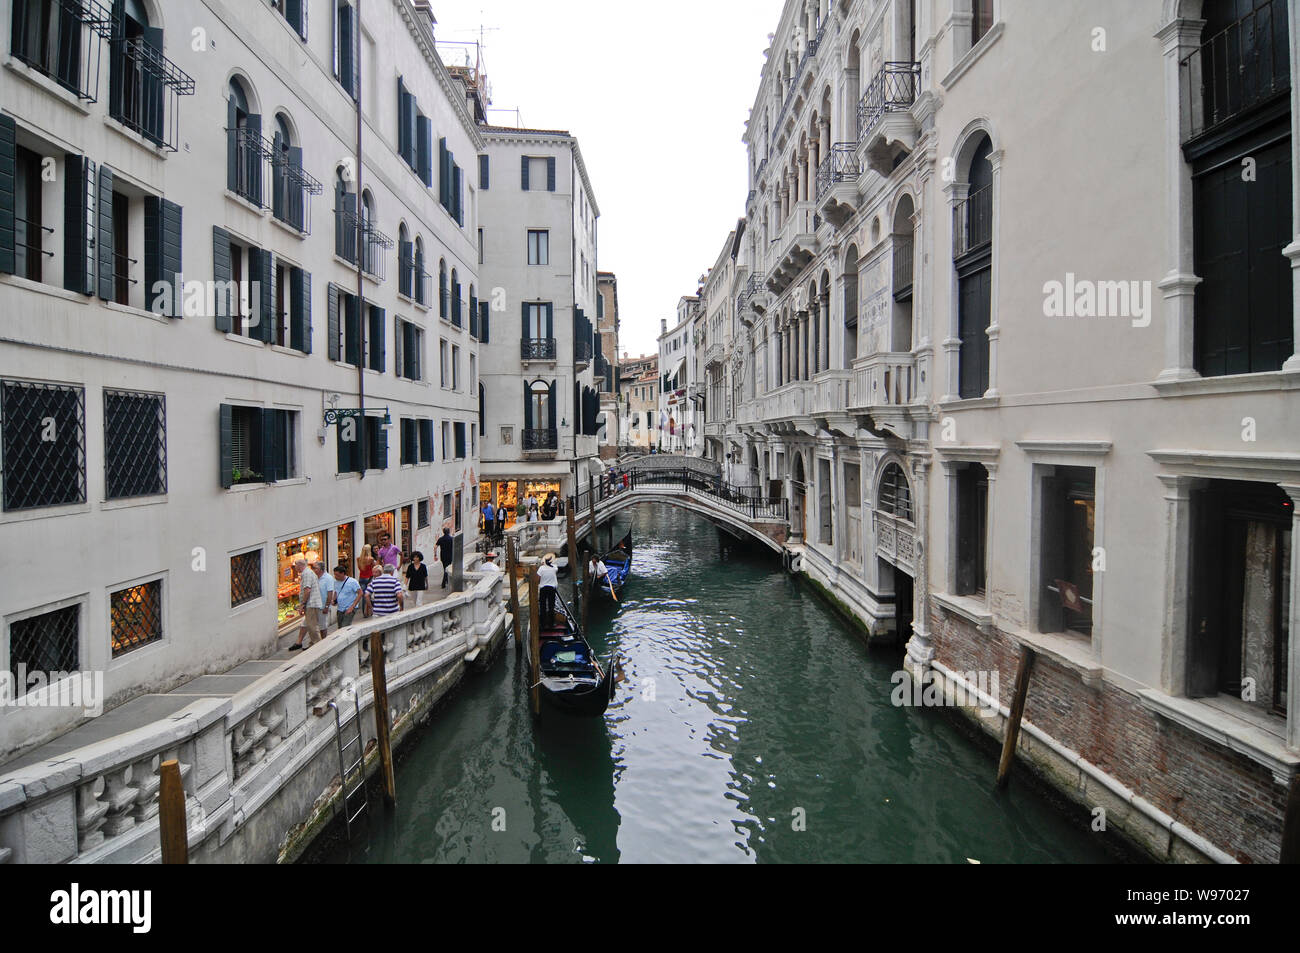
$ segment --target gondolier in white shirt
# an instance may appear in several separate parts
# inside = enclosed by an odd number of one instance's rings
[[[594,556],[589,564],[589,573],[593,580],[598,582],[602,582],[608,577],[608,570],[606,565],[601,558]]]
[[[558,577],[554,562],[555,557],[554,553],[547,553],[537,571],[539,591],[539,613],[542,625],[549,628],[554,626],[555,607],[558,590]]]

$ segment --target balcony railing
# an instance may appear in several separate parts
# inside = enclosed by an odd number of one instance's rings
[[[556,338],[521,338],[521,361],[554,361],[556,357]]]
[[[953,254],[955,258],[980,249],[990,244],[992,240],[992,203],[993,191],[991,183],[979,189],[955,205],[953,211]]]
[[[593,356],[592,341],[584,337],[575,338],[573,347],[575,364],[584,364],[591,361]]]
[[[893,293],[895,298],[904,297],[910,294],[913,285],[914,259],[914,242],[913,235],[909,233],[905,235],[895,235],[893,243]]]
[[[161,148],[176,152],[178,147],[178,97],[194,94],[195,81],[142,37],[122,38],[119,30],[117,36],[111,43],[111,86],[113,94],[109,106],[110,115],[125,126]]]
[[[522,446],[524,451],[553,451],[558,449],[558,431],[553,428],[527,428],[522,430]]]
[[[855,387],[851,399],[851,406],[868,408],[889,407],[902,407],[915,403],[917,398],[917,376],[915,356],[909,352],[880,352],[865,360],[855,363]]]
[[[393,248],[395,243],[390,237],[375,228],[367,221],[364,225],[364,239],[362,247],[362,267],[365,272],[381,281],[386,279],[386,258],[384,252]],[[348,209],[335,209],[336,235],[336,253],[354,266],[357,262],[357,215]]]
[[[915,62],[887,62],[881,67],[863,95],[858,105],[859,141],[866,136],[887,112],[907,110],[916,99],[919,85],[920,64]]]
[[[112,31],[111,11],[97,0],[51,0],[38,4],[17,0],[13,12],[11,52],[14,58],[49,77],[85,101],[94,102],[98,99],[99,66],[103,42],[111,39]]]
[[[244,127],[226,130],[228,136],[234,139],[234,171],[233,191],[247,201],[260,208],[264,207],[263,179],[263,169],[271,160],[271,146],[254,130]]]
[[[305,235],[311,232],[310,197],[322,194],[324,188],[322,183],[302,168],[300,158],[285,147],[276,148],[273,141],[270,146],[270,162],[272,186],[272,209],[275,217]]]
[[[841,142],[833,144],[830,153],[822,161],[817,172],[817,199],[819,203],[827,192],[836,185],[847,182],[856,183],[861,175],[861,168],[856,155],[856,143]]]
[[[1267,0],[1230,26],[1211,37],[1180,62],[1180,80],[1183,106],[1188,112],[1186,141],[1199,136],[1288,90],[1291,85],[1286,4],[1280,0]]]

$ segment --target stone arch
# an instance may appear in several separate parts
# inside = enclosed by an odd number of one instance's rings
[[[991,123],[986,119],[981,117],[973,120],[966,125],[956,139],[950,156],[954,161],[955,171],[959,181],[965,181],[964,176],[983,137],[986,135],[991,145],[991,152],[996,153],[1001,151],[1000,140]]]
[[[881,509],[881,495],[886,475],[892,473],[892,467],[897,469],[907,490],[910,511],[909,522],[915,522],[915,509],[917,502],[910,472],[905,459],[901,454],[891,452],[884,455],[878,463],[874,473],[870,497],[873,509]]]

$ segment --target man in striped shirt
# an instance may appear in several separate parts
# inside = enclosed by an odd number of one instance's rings
[[[367,603],[373,615],[383,615],[394,614],[403,608],[404,596],[400,580],[396,576],[396,567],[392,562],[384,565],[383,575],[373,579],[366,593]]]

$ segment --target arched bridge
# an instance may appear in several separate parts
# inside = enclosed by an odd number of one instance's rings
[[[780,553],[789,532],[788,500],[783,497],[768,497],[757,487],[737,487],[723,482],[720,477],[687,467],[630,470],[626,489],[620,476],[612,487],[608,477],[596,484],[594,492],[595,518],[598,525],[622,510],[640,503],[657,502],[679,507],[703,516],[734,536],[751,538]],[[593,490],[589,488],[579,493],[575,502],[578,538],[584,537],[590,531]]]

